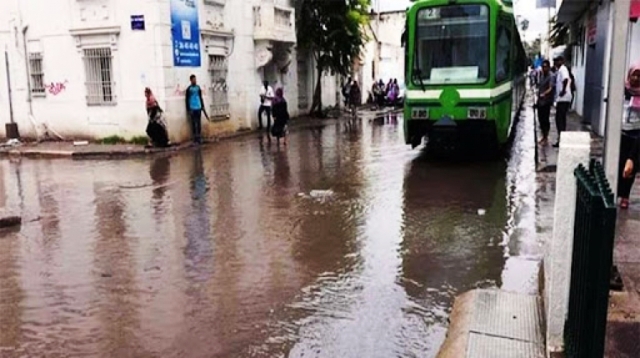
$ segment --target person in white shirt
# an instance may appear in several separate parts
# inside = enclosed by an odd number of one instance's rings
[[[557,69],[556,74],[556,117],[555,117],[558,134],[558,140],[554,147],[559,147],[561,132],[566,131],[567,115],[571,105],[573,95],[571,91],[571,77],[567,68],[563,57],[559,56],[554,59],[554,65]]]
[[[272,101],[274,97],[274,93],[273,89],[269,84],[269,82],[265,80],[263,83],[263,86],[260,91],[260,100],[261,102],[258,113],[259,121],[259,130],[263,129],[263,124],[262,115],[265,111],[267,118],[267,125],[266,129],[268,134],[270,133],[271,125],[271,111]]]

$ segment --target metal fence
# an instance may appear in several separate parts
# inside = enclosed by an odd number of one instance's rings
[[[612,265],[616,220],[616,212],[615,199],[605,175],[603,167],[599,162],[592,160],[588,169],[581,165],[574,172],[577,182],[577,191],[572,264],[570,287],[569,307],[565,330],[565,345],[567,357],[594,358],[603,358],[609,294],[610,273]]]

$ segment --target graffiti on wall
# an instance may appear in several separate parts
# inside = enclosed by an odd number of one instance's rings
[[[63,82],[52,82],[49,84],[45,84],[45,87],[48,92],[52,95],[56,96],[66,90],[68,83],[67,79]]]
[[[183,86],[179,84],[177,84],[174,89],[173,94],[175,96],[185,96],[186,92],[186,90],[188,86]],[[203,96],[207,95],[207,90],[205,87],[201,86],[201,88]]]

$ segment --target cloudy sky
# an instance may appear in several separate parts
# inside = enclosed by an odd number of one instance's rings
[[[546,19],[548,15],[546,9],[536,9],[536,1],[532,0],[516,0],[515,10],[516,14],[528,19],[530,23],[529,30],[524,35],[528,41],[530,41],[536,38],[542,33],[546,34],[547,28],[547,23]],[[404,10],[412,3],[408,0],[371,0],[374,5],[378,2],[379,10],[381,11]],[[552,16],[554,13],[552,9]]]

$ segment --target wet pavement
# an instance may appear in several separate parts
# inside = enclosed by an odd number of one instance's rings
[[[475,287],[496,287],[535,294],[540,247],[535,236],[535,182],[532,120],[521,120],[511,160],[439,163],[404,144],[401,117],[390,117],[356,123],[334,122],[292,133],[287,148],[249,136],[167,156],[116,161],[28,160],[0,161],[0,206],[22,213],[22,228],[0,233],[0,356],[194,357],[434,357],[446,334],[448,313],[456,295]],[[330,190],[334,195],[310,195],[312,190]]]

